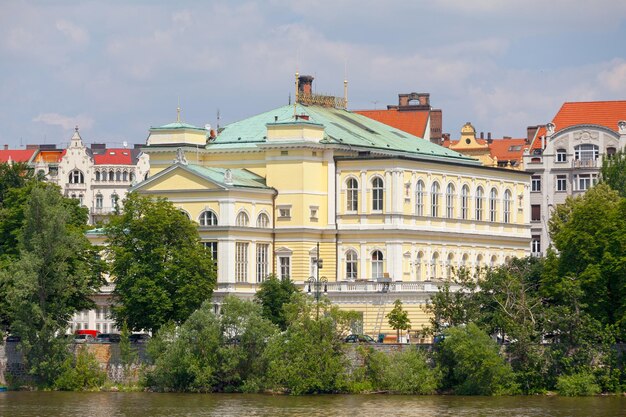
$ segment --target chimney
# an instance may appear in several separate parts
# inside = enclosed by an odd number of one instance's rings
[[[488,140],[491,140],[491,132],[488,132],[487,137]]]
[[[398,99],[399,107],[401,107],[408,106],[409,102],[409,94],[400,94],[398,95],[399,101]]]
[[[420,105],[425,106],[429,106],[429,93],[419,93],[418,96],[418,101]]]
[[[484,139],[484,132],[481,131],[480,134],[480,139]]]
[[[526,143],[528,143],[529,144],[534,138],[540,126],[538,125],[536,126],[528,126],[527,129],[527,134]]]
[[[9,149],[9,145],[7,144],[4,145],[4,150],[8,150]]]
[[[314,77],[309,75],[302,75],[298,77],[298,93],[301,95],[306,96],[310,96],[312,93],[312,83],[314,79]]]

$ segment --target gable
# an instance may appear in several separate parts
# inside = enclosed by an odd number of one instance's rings
[[[144,192],[149,191],[157,191],[159,192],[177,190],[222,190],[224,188],[213,182],[180,167],[175,167],[171,170],[165,170],[137,186],[136,190]]]

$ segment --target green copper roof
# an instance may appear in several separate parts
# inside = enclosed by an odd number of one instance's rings
[[[479,161],[412,135],[364,116],[346,110],[326,107],[302,105],[298,103],[296,107],[296,114],[309,116],[309,120],[298,119],[304,123],[312,123],[323,125],[325,130],[325,136],[321,143],[344,145],[354,148],[399,154],[410,157],[410,156],[452,160],[467,164],[480,165]],[[216,139],[207,145],[207,149],[214,147],[219,149],[240,147],[259,144],[266,141],[267,129],[268,124],[296,123],[294,116],[294,106],[287,105],[228,125],[220,132]]]
[[[234,187],[257,188],[271,189],[266,184],[265,178],[259,176],[245,169],[229,169],[232,177],[232,183],[229,184],[225,183],[225,174],[228,169],[222,168],[215,168],[202,166],[193,164],[188,165],[180,165],[183,167],[210,181],[221,185],[227,188]]]
[[[206,129],[191,125],[186,123],[180,122],[174,122],[162,126],[156,127],[151,127],[150,130],[161,130],[182,129],[189,129],[200,130],[205,131]]]

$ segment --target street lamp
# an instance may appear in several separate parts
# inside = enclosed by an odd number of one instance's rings
[[[328,281],[326,277],[320,277],[320,270],[323,266],[323,260],[320,258],[319,243],[317,243],[317,250],[316,257],[313,261],[314,265],[316,265],[316,276],[312,276],[307,280],[308,284],[308,288],[307,292],[311,294],[312,286],[316,302],[316,320],[319,320],[319,303],[322,293],[327,293],[327,283]]]

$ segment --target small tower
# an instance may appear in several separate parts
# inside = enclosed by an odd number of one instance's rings
[[[70,143],[69,148],[82,148],[84,147],[81,136],[80,137],[79,131],[79,127],[75,125],[75,131],[71,139]]]

